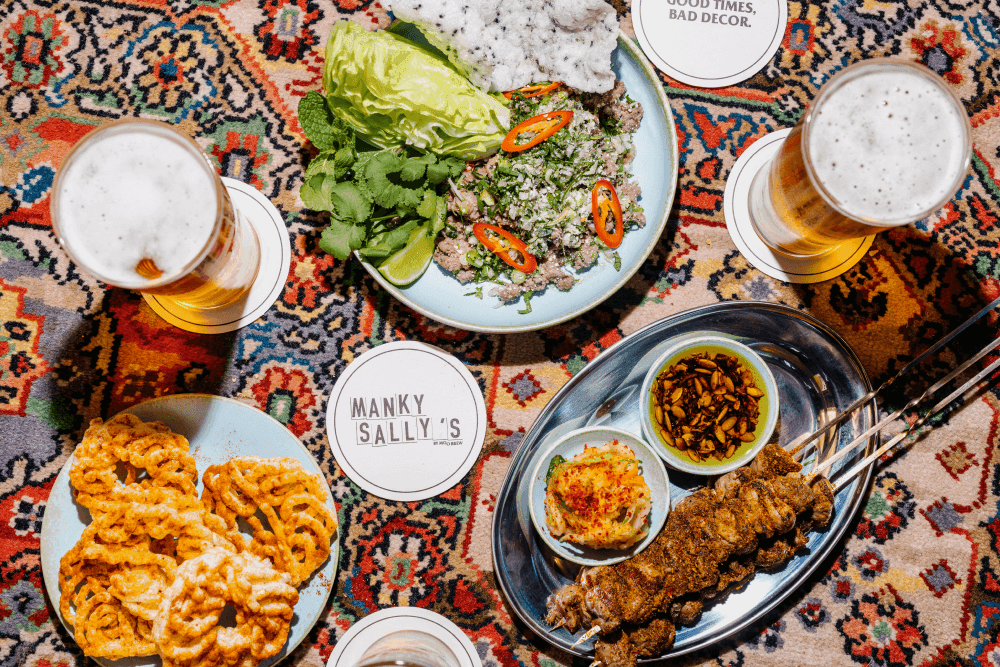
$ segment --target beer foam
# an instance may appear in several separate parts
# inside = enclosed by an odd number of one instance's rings
[[[78,150],[60,178],[59,190],[58,225],[64,242],[83,267],[120,287],[141,288],[153,283],[135,271],[141,259],[152,259],[164,275],[159,281],[179,276],[184,267],[197,258],[213,233],[218,205],[215,182],[204,159],[160,130],[146,126],[115,131],[89,142]]]
[[[825,98],[819,111],[812,119],[807,142],[815,175],[845,213],[855,218],[882,225],[900,224],[929,215],[952,192],[965,169],[965,112],[948,93],[923,76],[904,65],[875,70],[844,83]]]

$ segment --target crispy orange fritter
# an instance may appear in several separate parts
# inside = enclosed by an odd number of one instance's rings
[[[119,414],[105,423],[100,419],[93,419],[75,453],[75,462],[70,472],[70,481],[75,490],[77,502],[90,510],[93,517],[110,510],[117,504],[132,500],[119,495],[126,489],[136,492],[154,489],[172,489],[186,495],[196,496],[197,471],[194,459],[188,451],[189,444],[185,437],[173,432],[161,422],[144,422],[131,414]],[[124,469],[124,479],[118,479],[120,469]]]
[[[287,640],[294,606],[298,599],[298,591],[289,583],[290,575],[275,571],[268,562],[249,553],[235,554],[221,548],[213,548],[177,567],[173,582],[164,593],[162,604],[153,626],[153,635],[162,655],[164,667],[210,667],[218,665],[252,666],[279,653]],[[221,613],[229,605],[235,610],[235,627],[224,627],[219,624]]]
[[[329,557],[331,540],[337,528],[336,519],[326,505],[326,493],[319,477],[306,472],[295,458],[277,458],[265,459],[249,456],[231,460],[225,464],[208,467],[203,476],[204,489],[201,499],[209,509],[224,520],[228,528],[226,537],[241,550],[247,550],[262,558],[269,558],[277,570],[290,574],[292,585],[299,586]],[[253,529],[252,539],[248,540],[237,525],[237,518],[243,518]],[[266,525],[257,515],[258,511],[265,517]]]

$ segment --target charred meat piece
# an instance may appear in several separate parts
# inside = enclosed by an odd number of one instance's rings
[[[834,505],[834,489],[831,483],[825,477],[817,477],[812,482],[812,488],[816,497],[816,501],[813,507],[812,518],[817,527],[825,527],[828,525],[833,513]]]
[[[675,625],[663,617],[656,617],[644,626],[631,631],[617,630],[605,639],[597,643],[595,650],[595,659],[605,665],[613,665],[617,667],[635,667],[638,657],[651,657],[659,655],[673,645],[675,634]]]
[[[692,625],[697,621],[701,614],[703,606],[703,602],[699,599],[694,599],[685,601],[676,601],[671,605],[670,614],[670,618],[675,624],[682,625]]]
[[[546,622],[550,625],[555,625],[561,620],[564,626],[574,632],[582,626],[590,627],[592,619],[584,602],[585,589],[577,584],[570,584],[551,594],[547,600],[547,609]]]

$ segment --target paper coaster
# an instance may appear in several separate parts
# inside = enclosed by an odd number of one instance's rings
[[[480,386],[462,363],[435,347],[417,342],[403,341],[385,344],[367,351],[352,362],[337,381],[327,405],[327,432],[333,455],[347,476],[358,486],[381,498],[405,501],[422,500],[441,494],[459,482],[476,462],[486,434],[486,410]]]
[[[289,273],[291,252],[289,235],[284,221],[277,209],[265,196],[252,186],[234,179],[222,176],[222,181],[230,195],[234,205],[245,216],[256,232],[260,246],[260,265],[257,276],[245,300],[238,301],[227,307],[205,311],[188,309],[168,299],[157,295],[143,294],[146,303],[162,318],[173,325],[190,332],[213,334],[229,332],[239,329],[251,323],[267,312],[283,291]]]
[[[760,239],[751,222],[748,203],[751,182],[759,170],[769,164],[770,160],[777,152],[784,138],[791,132],[789,128],[769,134],[755,141],[737,160],[727,180],[724,195],[724,214],[729,233],[739,250],[753,266],[769,276],[787,282],[802,284],[815,283],[833,278],[847,271],[863,258],[874,241],[874,236],[850,240],[826,253],[811,257],[799,257],[786,255],[773,250]]]
[[[632,15],[635,34],[646,56],[664,73],[684,83],[694,86],[714,88],[732,85],[750,78],[764,67],[777,50],[785,35],[787,15],[787,0],[632,0]]]
[[[412,630],[423,631],[436,637],[446,644],[458,659],[460,667],[482,667],[482,663],[472,642],[458,626],[440,614],[422,608],[410,607],[400,607],[380,610],[367,616],[353,625],[336,644],[326,667],[353,667],[369,646],[389,633],[401,630]]]

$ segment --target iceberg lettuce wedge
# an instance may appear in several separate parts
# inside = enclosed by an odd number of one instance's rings
[[[502,103],[471,84],[445,59],[398,35],[382,31],[371,33],[355,22],[341,20],[333,28],[327,46],[323,81],[329,110],[353,129],[364,139],[382,148],[394,148],[409,145],[425,151],[472,160],[480,159],[496,152],[509,128],[509,111]]]

